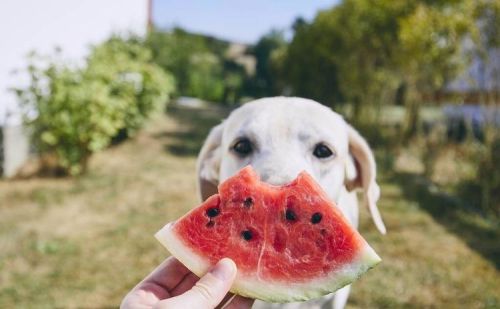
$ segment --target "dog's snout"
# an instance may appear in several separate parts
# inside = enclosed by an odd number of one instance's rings
[[[279,171],[274,169],[267,169],[259,173],[262,181],[263,181],[269,184],[279,186],[292,182],[296,177],[298,173],[294,173],[294,174],[283,171]]]
[[[280,186],[292,182],[298,175],[302,171],[307,169],[309,173],[308,167],[296,156],[290,154],[277,151],[273,151],[273,155],[262,155],[259,159],[252,163],[252,165],[259,175],[262,181],[272,185]],[[282,159],[286,157],[286,161]]]

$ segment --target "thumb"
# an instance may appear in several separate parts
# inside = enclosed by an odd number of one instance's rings
[[[160,308],[191,308],[195,309],[200,308],[215,308],[223,299],[229,290],[236,276],[237,270],[235,263],[230,258],[223,258],[187,292],[175,297],[160,301],[157,306]]]

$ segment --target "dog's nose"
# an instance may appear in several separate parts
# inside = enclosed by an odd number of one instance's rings
[[[259,172],[262,181],[272,185],[280,186],[291,182],[297,177],[298,173],[292,173],[284,171],[278,171],[274,169],[266,169],[264,170]]]

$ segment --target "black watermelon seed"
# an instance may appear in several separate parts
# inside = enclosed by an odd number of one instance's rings
[[[219,215],[220,211],[218,208],[209,208],[206,212],[207,216],[211,218],[216,216]]]
[[[249,197],[245,199],[243,203],[246,208],[248,208],[252,206],[253,204],[253,199],[250,197]]]
[[[250,230],[246,230],[241,232],[241,236],[247,241],[251,240],[253,236],[251,231]]]
[[[206,227],[210,228],[214,226],[215,224],[215,222],[213,221],[209,221],[208,223],[207,221]]]
[[[313,214],[311,218],[311,222],[312,224],[316,224],[320,222],[322,219],[322,214],[318,212],[317,212]]]
[[[285,216],[286,220],[291,221],[295,221],[297,220],[297,216],[296,215],[291,209],[287,209],[285,213]]]

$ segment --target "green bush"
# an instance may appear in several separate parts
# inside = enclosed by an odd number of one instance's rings
[[[125,128],[130,134],[140,128],[151,112],[160,107],[166,102],[167,96],[173,92],[174,84],[173,78],[157,65],[152,63],[152,58],[150,50],[144,47],[142,42],[137,39],[131,39],[126,41],[118,37],[113,37],[105,43],[94,47],[88,61],[87,73],[94,79],[99,79],[110,87],[110,93],[124,101],[128,101],[125,118]]]
[[[108,146],[112,139],[121,130],[126,130],[128,134],[135,132],[154,109],[159,108],[173,90],[173,79],[160,68],[152,63],[149,50],[143,47],[138,39],[124,39],[113,37],[102,44],[93,47],[87,60],[82,67],[73,67],[58,60],[59,54],[47,58],[32,57],[28,69],[31,84],[25,89],[18,89],[17,93],[24,107],[26,124],[31,128],[33,142],[41,154],[55,155],[58,164],[69,174],[74,175],[85,172],[91,154]]]
[[[211,37],[187,32],[179,28],[175,28],[170,31],[152,31],[145,42],[152,52],[154,61],[165,70],[170,72],[175,76],[176,84],[176,96],[191,96],[216,103],[234,103],[242,94],[244,81],[247,77],[244,67],[227,54],[230,43]]]
[[[222,72],[221,68],[222,66],[218,59],[210,53],[198,55],[192,59],[191,69],[188,73],[189,88],[186,95],[196,97],[215,102],[222,100],[224,92],[224,82],[222,78]]]

